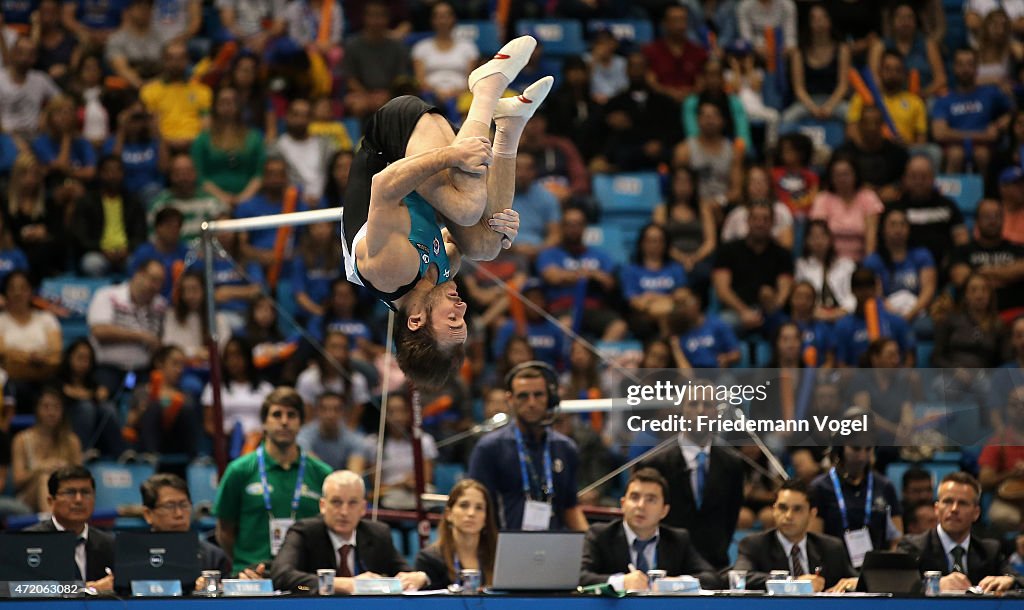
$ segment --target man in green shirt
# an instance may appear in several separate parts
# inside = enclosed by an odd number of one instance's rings
[[[234,569],[249,577],[262,577],[266,565],[277,552],[289,527],[295,520],[319,515],[320,489],[331,468],[318,459],[301,451],[295,440],[304,418],[303,401],[296,391],[289,387],[279,387],[266,397],[261,407],[264,441],[256,451],[235,460],[227,467],[219,486],[214,508],[217,519],[217,538],[224,551],[232,557]]]

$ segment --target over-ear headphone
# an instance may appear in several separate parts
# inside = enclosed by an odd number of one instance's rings
[[[512,392],[511,384],[516,376],[526,370],[531,369],[538,370],[542,375],[545,381],[548,397],[547,410],[551,411],[557,408],[560,403],[560,398],[558,390],[558,374],[553,367],[543,361],[531,360],[514,366],[506,375],[504,379],[504,384],[507,391]]]

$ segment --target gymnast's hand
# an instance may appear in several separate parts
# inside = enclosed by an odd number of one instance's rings
[[[482,137],[471,137],[458,140],[449,147],[449,159],[450,165],[468,173],[483,174],[492,161],[492,147],[489,139]]]
[[[517,236],[520,224],[520,220],[518,212],[510,208],[508,208],[494,214],[488,221],[488,226],[493,230],[503,235],[502,240],[502,248],[509,249]]]

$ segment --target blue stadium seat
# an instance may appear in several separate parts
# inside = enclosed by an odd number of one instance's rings
[[[654,29],[651,21],[643,19],[599,19],[589,21],[587,27],[588,36],[602,30],[608,30],[614,38],[621,42],[629,43],[639,46],[646,45],[654,39]]]
[[[354,146],[357,144],[362,135],[361,128],[361,121],[355,117],[347,117],[342,119],[342,122]]]
[[[465,469],[462,464],[454,463],[435,462],[434,469],[433,483],[438,494],[448,494],[457,482],[465,477]]]
[[[122,464],[107,462],[96,462],[87,465],[96,482],[96,511],[115,510],[120,506],[141,504],[139,489],[140,484],[155,473],[155,468],[152,464],[144,463]]]
[[[784,135],[790,133],[799,132],[809,137],[816,147],[826,146],[834,151],[845,142],[845,125],[842,121],[828,120],[805,119],[796,124],[781,125],[780,134]]]
[[[895,488],[898,500],[899,498],[902,502],[902,480],[903,476],[912,465],[912,464],[905,462],[893,462],[887,465],[885,475],[892,483]]]
[[[500,49],[501,45],[496,24],[492,21],[486,20],[470,20],[461,22],[455,27],[454,36],[459,39],[466,39],[475,43],[482,57],[493,55]]]
[[[977,175],[962,174],[958,175],[948,174],[936,176],[936,185],[940,192],[954,201],[959,209],[963,214],[972,218],[976,215],[978,205],[984,194],[984,185],[982,177]]]
[[[551,56],[562,57],[581,55],[586,52],[586,46],[584,42],[581,23],[577,20],[559,19],[547,19],[543,20],[520,20],[517,25],[517,35],[532,35],[543,45],[544,53]]]
[[[642,212],[649,215],[657,204],[663,200],[660,177],[656,172],[635,172],[636,173],[600,174],[594,176],[592,184],[594,195],[600,204],[603,213],[632,212]]]
[[[191,500],[194,506],[205,505],[212,506],[216,497],[218,482],[217,466],[207,459],[194,461],[186,468],[186,474]]]
[[[70,315],[66,320],[71,321],[75,320],[84,321],[87,314],[89,305],[96,291],[111,284],[111,280],[107,278],[87,278],[67,275],[44,279],[39,292],[42,298],[55,303],[69,310]]]
[[[415,44],[432,36],[434,32],[428,31],[414,31],[416,32],[411,32],[405,36],[402,42],[407,48],[411,49]]]
[[[917,368],[931,368],[931,358],[934,348],[934,344],[929,341],[919,341],[916,346],[916,352],[915,356],[916,360],[915,364]]]
[[[769,342],[761,340],[756,340],[754,346],[754,361],[753,366],[759,368],[767,367],[771,361],[772,357],[772,347]]]
[[[610,359],[618,358],[630,352],[637,352],[642,354],[643,350],[643,346],[642,342],[635,340],[624,340],[622,341],[599,341],[594,345],[603,358]]]
[[[632,250],[631,245],[625,242],[621,227],[613,222],[605,222],[600,225],[587,227],[584,237],[584,243],[588,246],[600,248],[607,252],[612,258],[616,264],[621,265],[628,263]]]

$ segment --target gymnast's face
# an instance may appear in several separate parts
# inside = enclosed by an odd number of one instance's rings
[[[447,346],[462,344],[467,340],[468,330],[465,320],[467,305],[458,294],[457,287],[454,282],[450,281],[434,287],[431,291],[430,304],[430,324],[435,337],[440,345]]]

